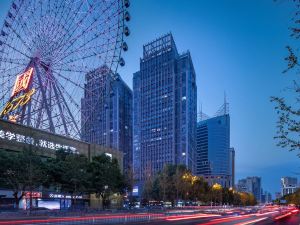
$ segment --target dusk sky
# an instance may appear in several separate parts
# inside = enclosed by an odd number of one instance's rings
[[[168,32],[172,33],[179,52],[190,50],[192,57],[197,77],[198,99],[198,108],[202,104],[203,112],[212,116],[224,102],[224,91],[230,104],[231,126],[231,145],[236,151],[236,181],[246,176],[261,176],[263,190],[271,191],[274,198],[274,191],[280,191],[280,176],[297,176],[296,173],[300,172],[300,160],[295,153],[277,147],[273,137],[276,131],[276,114],[274,110],[274,106],[270,101],[270,96],[284,96],[289,95],[284,90],[296,76],[292,74],[283,75],[281,72],[287,67],[283,59],[287,54],[285,46],[291,42],[288,28],[293,11],[292,5],[284,1],[262,0],[175,0],[132,0],[130,8],[132,19],[129,25],[132,34],[126,39],[130,50],[123,55],[127,65],[119,71],[124,80],[132,88],[132,74],[139,70],[139,60],[142,55],[142,45]],[[0,0],[0,24],[2,24],[11,4],[11,0]]]

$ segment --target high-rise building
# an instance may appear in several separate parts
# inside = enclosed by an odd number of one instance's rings
[[[270,203],[271,203],[273,199],[272,198],[272,194],[270,193],[268,193],[267,198],[267,202]]]
[[[261,178],[259,177],[247,177],[247,178],[239,180],[237,186],[237,190],[241,192],[243,192],[252,193],[255,197],[258,202],[261,202],[262,189],[261,186]]]
[[[284,196],[285,195],[294,193],[299,187],[298,186],[298,182],[296,177],[282,177],[281,180],[281,196]]]
[[[281,192],[275,192],[275,199],[279,199],[283,196],[281,196]]]
[[[182,54],[178,53],[175,43],[171,34],[167,34],[143,46],[143,57],[140,61],[140,71],[136,72],[133,77],[133,94],[134,113],[133,122],[134,126],[133,130],[133,155],[134,173],[137,180],[144,181],[147,176],[153,175],[159,171],[167,164],[184,164],[194,172],[196,119],[196,104],[197,100],[196,89],[196,77],[190,53],[186,52]]]
[[[231,187],[234,187],[235,181],[235,150],[232,146],[230,149],[230,158],[229,162],[230,160],[229,166],[230,164],[230,169],[231,183]]]
[[[86,80],[84,97],[81,102],[82,112],[82,140],[93,143],[116,149],[123,152],[124,156],[123,167],[124,171],[132,167],[132,92],[120,76],[112,73],[107,67],[104,66],[86,74],[85,79]]]
[[[197,144],[197,153],[196,174],[202,176],[207,180],[210,185],[217,183],[221,184],[224,187],[233,187],[234,183],[234,160],[235,152],[233,148],[230,148],[230,117],[226,109],[223,114],[215,117],[199,121],[197,124],[197,132],[196,136]],[[227,107],[225,102],[224,109]]]
[[[266,199],[266,203],[271,203],[272,201],[272,196],[270,192],[265,192]]]

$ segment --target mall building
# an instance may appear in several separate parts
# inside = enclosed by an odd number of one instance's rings
[[[61,149],[70,150],[75,153],[84,154],[90,161],[95,156],[105,154],[118,160],[120,168],[123,169],[123,153],[115,149],[105,147],[95,144],[91,144],[81,141],[60,135],[58,135],[45,131],[7,121],[0,119],[0,151],[10,151],[19,152],[29,148],[33,149],[40,153],[42,157],[55,157],[55,151]],[[51,192],[36,192],[32,194],[39,201],[37,206],[45,206],[50,203],[49,207],[58,208],[67,208],[70,206],[72,198],[76,198],[76,203],[79,203],[83,205],[88,205],[92,207],[99,207],[100,200],[92,196],[66,196],[61,193]],[[4,190],[0,188],[0,204],[6,205],[13,204],[13,200],[12,191]],[[117,200],[112,199],[112,204],[117,202]],[[26,202],[26,192],[23,200]]]

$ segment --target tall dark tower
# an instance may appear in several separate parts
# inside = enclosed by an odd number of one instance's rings
[[[82,111],[82,140],[93,143],[120,150],[124,153],[124,168],[125,172],[128,168],[132,168],[132,92],[123,80],[118,76],[117,78],[108,68],[104,66],[85,75],[86,81],[85,85],[89,92],[85,92],[84,97],[81,102]]]
[[[159,171],[167,164],[184,164],[194,172],[195,149],[196,147],[195,135],[196,129],[197,90],[196,83],[196,77],[190,53],[188,51],[182,54],[178,54],[175,43],[171,34],[167,34],[143,46],[143,57],[140,61],[140,70],[134,74],[133,81],[134,123],[133,146],[133,161],[135,178],[143,182],[147,176],[153,175]]]

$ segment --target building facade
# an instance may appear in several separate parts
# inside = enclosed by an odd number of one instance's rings
[[[82,112],[82,140],[87,142],[101,145],[121,151],[124,155],[124,171],[132,167],[132,91],[121,78],[119,75],[112,74],[112,73],[107,67],[103,66],[87,74],[85,78],[86,80],[84,97],[81,102]]]
[[[231,186],[234,187],[235,183],[235,150],[232,146],[230,149],[230,161],[229,159],[230,164],[228,165],[230,165],[231,181]]]
[[[281,192],[275,192],[275,199],[279,199],[283,196],[281,196]]]
[[[247,177],[247,178],[239,180],[237,185],[237,189],[238,191],[243,192],[252,193],[255,197],[258,202],[261,202],[262,191],[261,184],[261,177]]]
[[[104,154],[117,159],[122,171],[123,165],[123,153],[115,149],[102,146],[81,141],[64,136],[45,131],[15,123],[0,119],[0,151],[19,152],[31,149],[38,153],[41,157],[45,158],[56,157],[55,152],[62,149],[70,151],[76,154],[84,154],[90,162],[94,156],[98,156]],[[39,199],[40,203],[54,200],[55,204],[62,200],[65,202],[67,197],[69,204],[72,197],[70,194],[62,193],[44,188],[39,187],[38,189],[33,192]],[[0,194],[3,198],[0,198],[0,210],[2,206],[4,207],[13,208],[14,199],[12,190],[7,190],[3,187],[0,186]],[[91,196],[85,195],[79,195],[77,202],[80,205],[88,201],[91,207],[100,207],[99,199],[92,195]],[[21,201],[25,201],[30,199],[25,195]],[[67,209],[71,205],[64,205]],[[25,193],[30,193],[28,189]]]
[[[197,96],[196,77],[190,53],[178,54],[175,43],[171,34],[167,34],[143,46],[143,57],[140,61],[140,71],[136,72],[133,77],[133,91],[134,95],[133,100],[134,107],[133,126],[133,153],[134,175],[136,180],[143,181],[148,177],[155,174],[162,169],[165,164],[184,164],[194,172],[195,147],[196,147],[195,137],[196,125],[196,110]]]
[[[266,203],[264,204],[272,203],[272,197],[271,193],[267,192],[266,190],[264,193],[262,189],[261,194],[262,192],[261,197],[261,203]]]
[[[281,180],[281,196],[284,196],[288,194],[292,194],[299,188],[298,183],[298,181],[296,177],[282,177]]]
[[[196,174],[205,178],[211,186],[215,183],[219,183],[224,187],[233,187],[234,183],[234,164],[235,152],[233,148],[230,148],[230,117],[228,113],[197,122],[197,132],[196,136],[197,146],[197,153]]]

